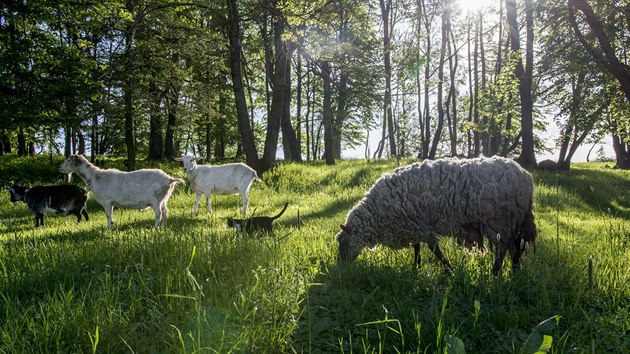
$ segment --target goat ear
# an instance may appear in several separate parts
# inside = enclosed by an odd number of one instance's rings
[[[197,161],[201,159],[200,157],[194,157],[193,156],[192,161]]]
[[[180,161],[180,162],[184,160],[180,157],[176,157],[174,158],[176,161]]]
[[[346,226],[342,224],[338,225],[340,226],[341,230],[349,234],[351,234],[352,233],[349,227]]]

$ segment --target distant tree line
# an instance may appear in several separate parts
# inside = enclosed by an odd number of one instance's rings
[[[551,116],[560,129],[558,165],[568,170],[577,147],[611,136],[619,168],[630,168],[630,68],[626,48],[630,47],[630,4],[619,0],[495,0],[488,8],[465,12],[456,0],[264,0],[186,1],[162,0],[44,1],[7,0],[0,4],[0,154],[76,153],[126,156],[128,170],[136,169],[136,159],[167,160],[188,152],[211,160],[242,159],[262,173],[275,165],[279,147],[285,159],[295,161],[322,159],[333,165],[345,149],[364,146],[366,158],[405,157],[432,159],[444,156],[511,156],[527,167],[536,167],[535,152],[546,148],[540,136]],[[369,133],[379,133],[380,142],[375,151],[369,151]]]

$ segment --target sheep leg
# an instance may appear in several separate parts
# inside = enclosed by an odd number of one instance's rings
[[[196,194],[196,197],[194,207],[194,215],[197,216],[198,214],[198,208],[201,197],[201,194]]]
[[[495,255],[495,261],[493,265],[492,270],[493,275],[497,275],[501,272],[503,260],[505,256],[506,251],[506,247],[501,243],[499,242],[496,246],[497,251]]]
[[[443,255],[438,245],[437,238],[433,237],[435,238],[430,238],[427,242],[428,245],[431,250],[434,254],[441,262],[446,268],[448,272],[452,272],[452,267],[448,261]]]
[[[71,213],[74,214],[77,218],[77,222],[80,223],[81,219],[81,213],[80,211],[76,211],[76,210]]]
[[[113,225],[112,217],[113,209],[113,205],[103,205],[107,219],[107,227],[108,229],[112,229]]]
[[[87,212],[84,208],[81,212],[83,215],[85,219],[85,221],[89,221],[89,217]]]
[[[420,246],[419,244],[415,244],[413,245],[414,251],[414,261],[416,266],[420,265],[420,253],[419,255]]]
[[[512,269],[514,270],[518,270],[520,267],[520,258],[522,254],[522,251],[519,245],[514,245],[514,250],[512,256]]]

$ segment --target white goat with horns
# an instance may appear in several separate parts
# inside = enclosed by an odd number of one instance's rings
[[[167,203],[176,184],[185,184],[184,180],[171,177],[159,169],[142,169],[130,172],[126,172],[115,169],[101,169],[90,163],[83,155],[71,155],[60,165],[60,172],[68,174],[75,173],[81,178],[92,193],[95,200],[104,207],[107,218],[107,228],[111,229],[113,225],[112,214],[114,206],[126,208],[141,209],[152,207],[156,215],[155,226],[166,225],[167,221]]]
[[[251,185],[254,180],[261,181],[258,177],[256,171],[243,163],[233,163],[215,166],[205,165],[198,165],[196,162],[199,158],[191,156],[185,156],[181,158],[176,158],[177,161],[182,161],[184,165],[184,169],[191,187],[191,191],[196,194],[196,198],[194,208],[194,214],[197,216],[199,203],[202,195],[206,196],[207,213],[212,213],[211,202],[212,194],[225,195],[240,194],[243,201],[242,214],[246,214],[248,205],[248,192]]]

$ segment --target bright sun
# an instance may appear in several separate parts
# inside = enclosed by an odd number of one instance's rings
[[[474,12],[480,10],[482,11],[493,5],[498,1],[503,1],[501,0],[455,0],[456,6],[464,12]]]

